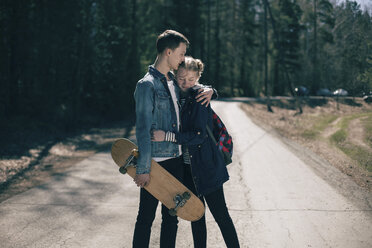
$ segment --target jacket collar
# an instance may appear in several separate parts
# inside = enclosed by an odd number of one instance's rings
[[[159,80],[163,80],[163,77],[166,81],[166,79],[165,75],[158,71],[154,66],[155,65],[150,65],[148,70],[151,75],[155,77],[161,79]],[[172,72],[168,72],[168,78],[174,81],[175,81],[175,78],[173,73]]]

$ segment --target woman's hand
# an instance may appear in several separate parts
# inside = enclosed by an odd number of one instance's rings
[[[211,88],[202,88],[198,90],[198,95],[196,97],[197,100],[195,101],[199,102],[202,101],[201,105],[204,105],[204,103],[207,108],[211,100],[213,93],[213,89]]]
[[[162,130],[153,130],[152,133],[152,139],[150,140],[157,142],[161,142],[165,140],[165,132]]]

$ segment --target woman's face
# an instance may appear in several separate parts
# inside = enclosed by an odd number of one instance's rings
[[[199,78],[197,72],[195,71],[186,70],[186,69],[181,67],[177,72],[176,78],[177,78],[178,85],[183,92],[186,92],[187,90],[195,85]]]

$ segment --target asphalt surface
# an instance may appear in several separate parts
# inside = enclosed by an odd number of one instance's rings
[[[229,165],[230,180],[225,185],[225,194],[231,216],[236,226],[241,246],[261,248],[268,247],[336,247],[355,248],[372,247],[372,195],[360,188],[346,176],[310,152],[286,140],[280,139],[272,132],[266,131],[253,123],[239,107],[239,103],[213,102],[213,107],[225,123],[234,140],[234,150],[233,163]],[[48,182],[0,203],[0,247],[131,247],[131,243],[138,206],[139,191],[129,176],[120,175],[108,152],[97,154],[75,165],[65,172],[55,176]],[[225,247],[222,236],[210,212],[207,209],[208,247]],[[190,222],[180,220],[177,239],[177,247],[193,247]],[[159,239],[161,218],[159,206],[156,219],[153,225],[150,247],[159,247]]]

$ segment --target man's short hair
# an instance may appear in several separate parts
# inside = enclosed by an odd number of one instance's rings
[[[187,38],[182,34],[176,31],[172,30],[167,30],[158,36],[156,44],[158,54],[162,53],[164,50],[168,48],[173,50],[177,48],[180,44],[181,43],[185,43],[187,47],[188,47],[190,43],[189,42]]]

